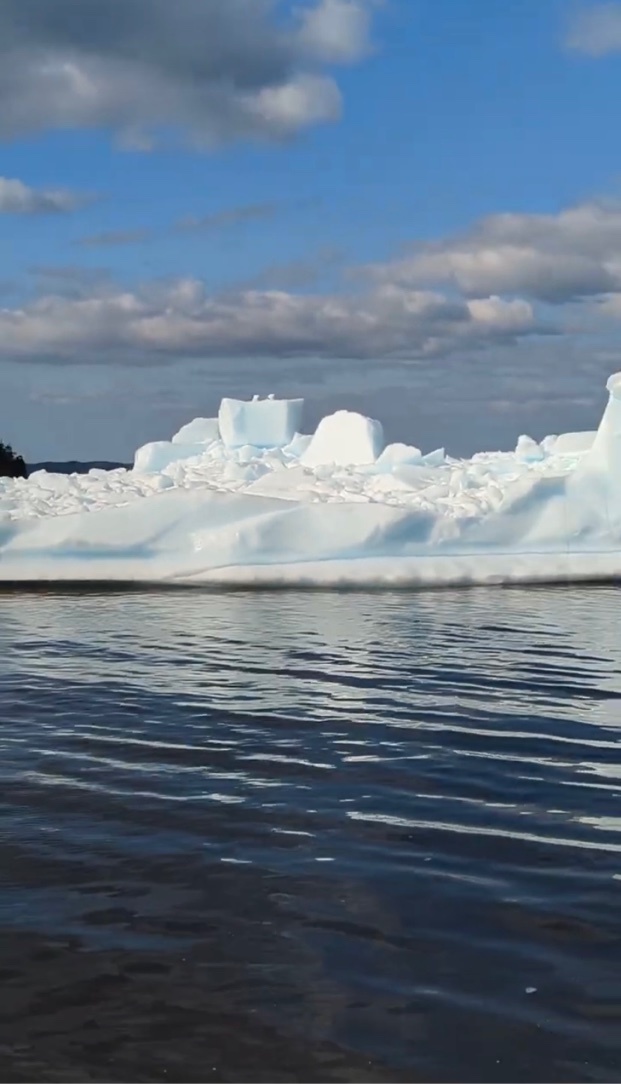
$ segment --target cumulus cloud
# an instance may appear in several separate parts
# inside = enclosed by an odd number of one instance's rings
[[[367,51],[370,29],[370,0],[309,0],[285,9],[275,0],[157,0],[85,0],[77,6],[74,0],[4,0],[0,8],[0,139],[46,129],[97,128],[115,131],[123,143],[138,149],[149,149],[163,131],[181,133],[196,144],[208,146],[242,138],[283,140],[314,124],[338,118],[342,100],[330,66],[355,61]]]
[[[449,283],[470,299],[492,295],[519,295],[534,300],[556,304],[593,297],[621,290],[621,202],[588,202],[553,215],[517,214],[498,214],[483,219],[463,234],[429,243],[415,245],[401,258],[371,267],[368,272],[378,280],[412,287],[424,283]]]
[[[570,21],[565,41],[567,48],[595,57],[621,51],[621,2],[597,3],[574,12]]]
[[[301,14],[300,41],[311,55],[315,55],[321,60],[337,63],[348,63],[359,60],[370,48],[371,20],[371,4],[352,0],[323,0],[323,2],[303,10]]]
[[[59,361],[108,360],[116,358],[141,363],[183,357],[364,358],[433,358],[465,348],[512,341],[544,330],[528,302],[495,298],[465,303],[434,292],[413,290],[386,283],[363,295],[297,295],[281,291],[249,290],[227,295],[209,295],[200,281],[188,279],[170,283],[156,283],[134,290],[94,289],[89,296],[65,296],[58,292],[48,293],[19,308],[0,308],[0,356]]]
[[[38,189],[30,187],[18,179],[0,177],[0,214],[25,215],[57,214],[68,213],[83,205],[86,197],[65,189]],[[0,85],[2,79],[0,73]]]

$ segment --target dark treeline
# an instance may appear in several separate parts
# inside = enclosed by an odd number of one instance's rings
[[[28,478],[28,470],[23,458],[15,453],[10,445],[0,442],[0,476],[4,477],[21,478]]]

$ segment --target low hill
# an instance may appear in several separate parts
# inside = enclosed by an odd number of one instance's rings
[[[129,468],[128,464],[106,461],[90,461],[86,462],[76,461],[64,461],[60,462],[48,461],[37,463],[29,466],[29,474],[39,470],[43,470],[53,473],[70,474],[74,473],[83,474],[87,473],[92,469],[112,470],[120,467]]]

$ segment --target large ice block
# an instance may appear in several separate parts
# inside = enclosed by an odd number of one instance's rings
[[[249,445],[259,448],[282,448],[289,444],[295,435],[301,428],[303,405],[303,399],[285,400],[269,399],[246,401],[228,398],[224,398],[221,403],[218,418],[219,429],[222,441],[229,448],[236,448]]]

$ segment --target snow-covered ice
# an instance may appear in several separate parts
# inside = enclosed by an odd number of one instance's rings
[[[137,450],[133,468],[66,476],[37,471],[27,480],[0,479],[0,581],[101,581],[202,584],[347,586],[423,586],[473,583],[595,580],[621,576],[621,373],[608,380],[609,399],[598,431],[548,436],[540,443],[521,435],[514,452],[481,452],[468,459],[454,459],[441,447],[424,452],[413,443],[384,445],[381,423],[345,410],[323,419],[314,434],[302,434],[302,400],[223,400],[218,418],[196,418],[167,441],[154,442]]]

